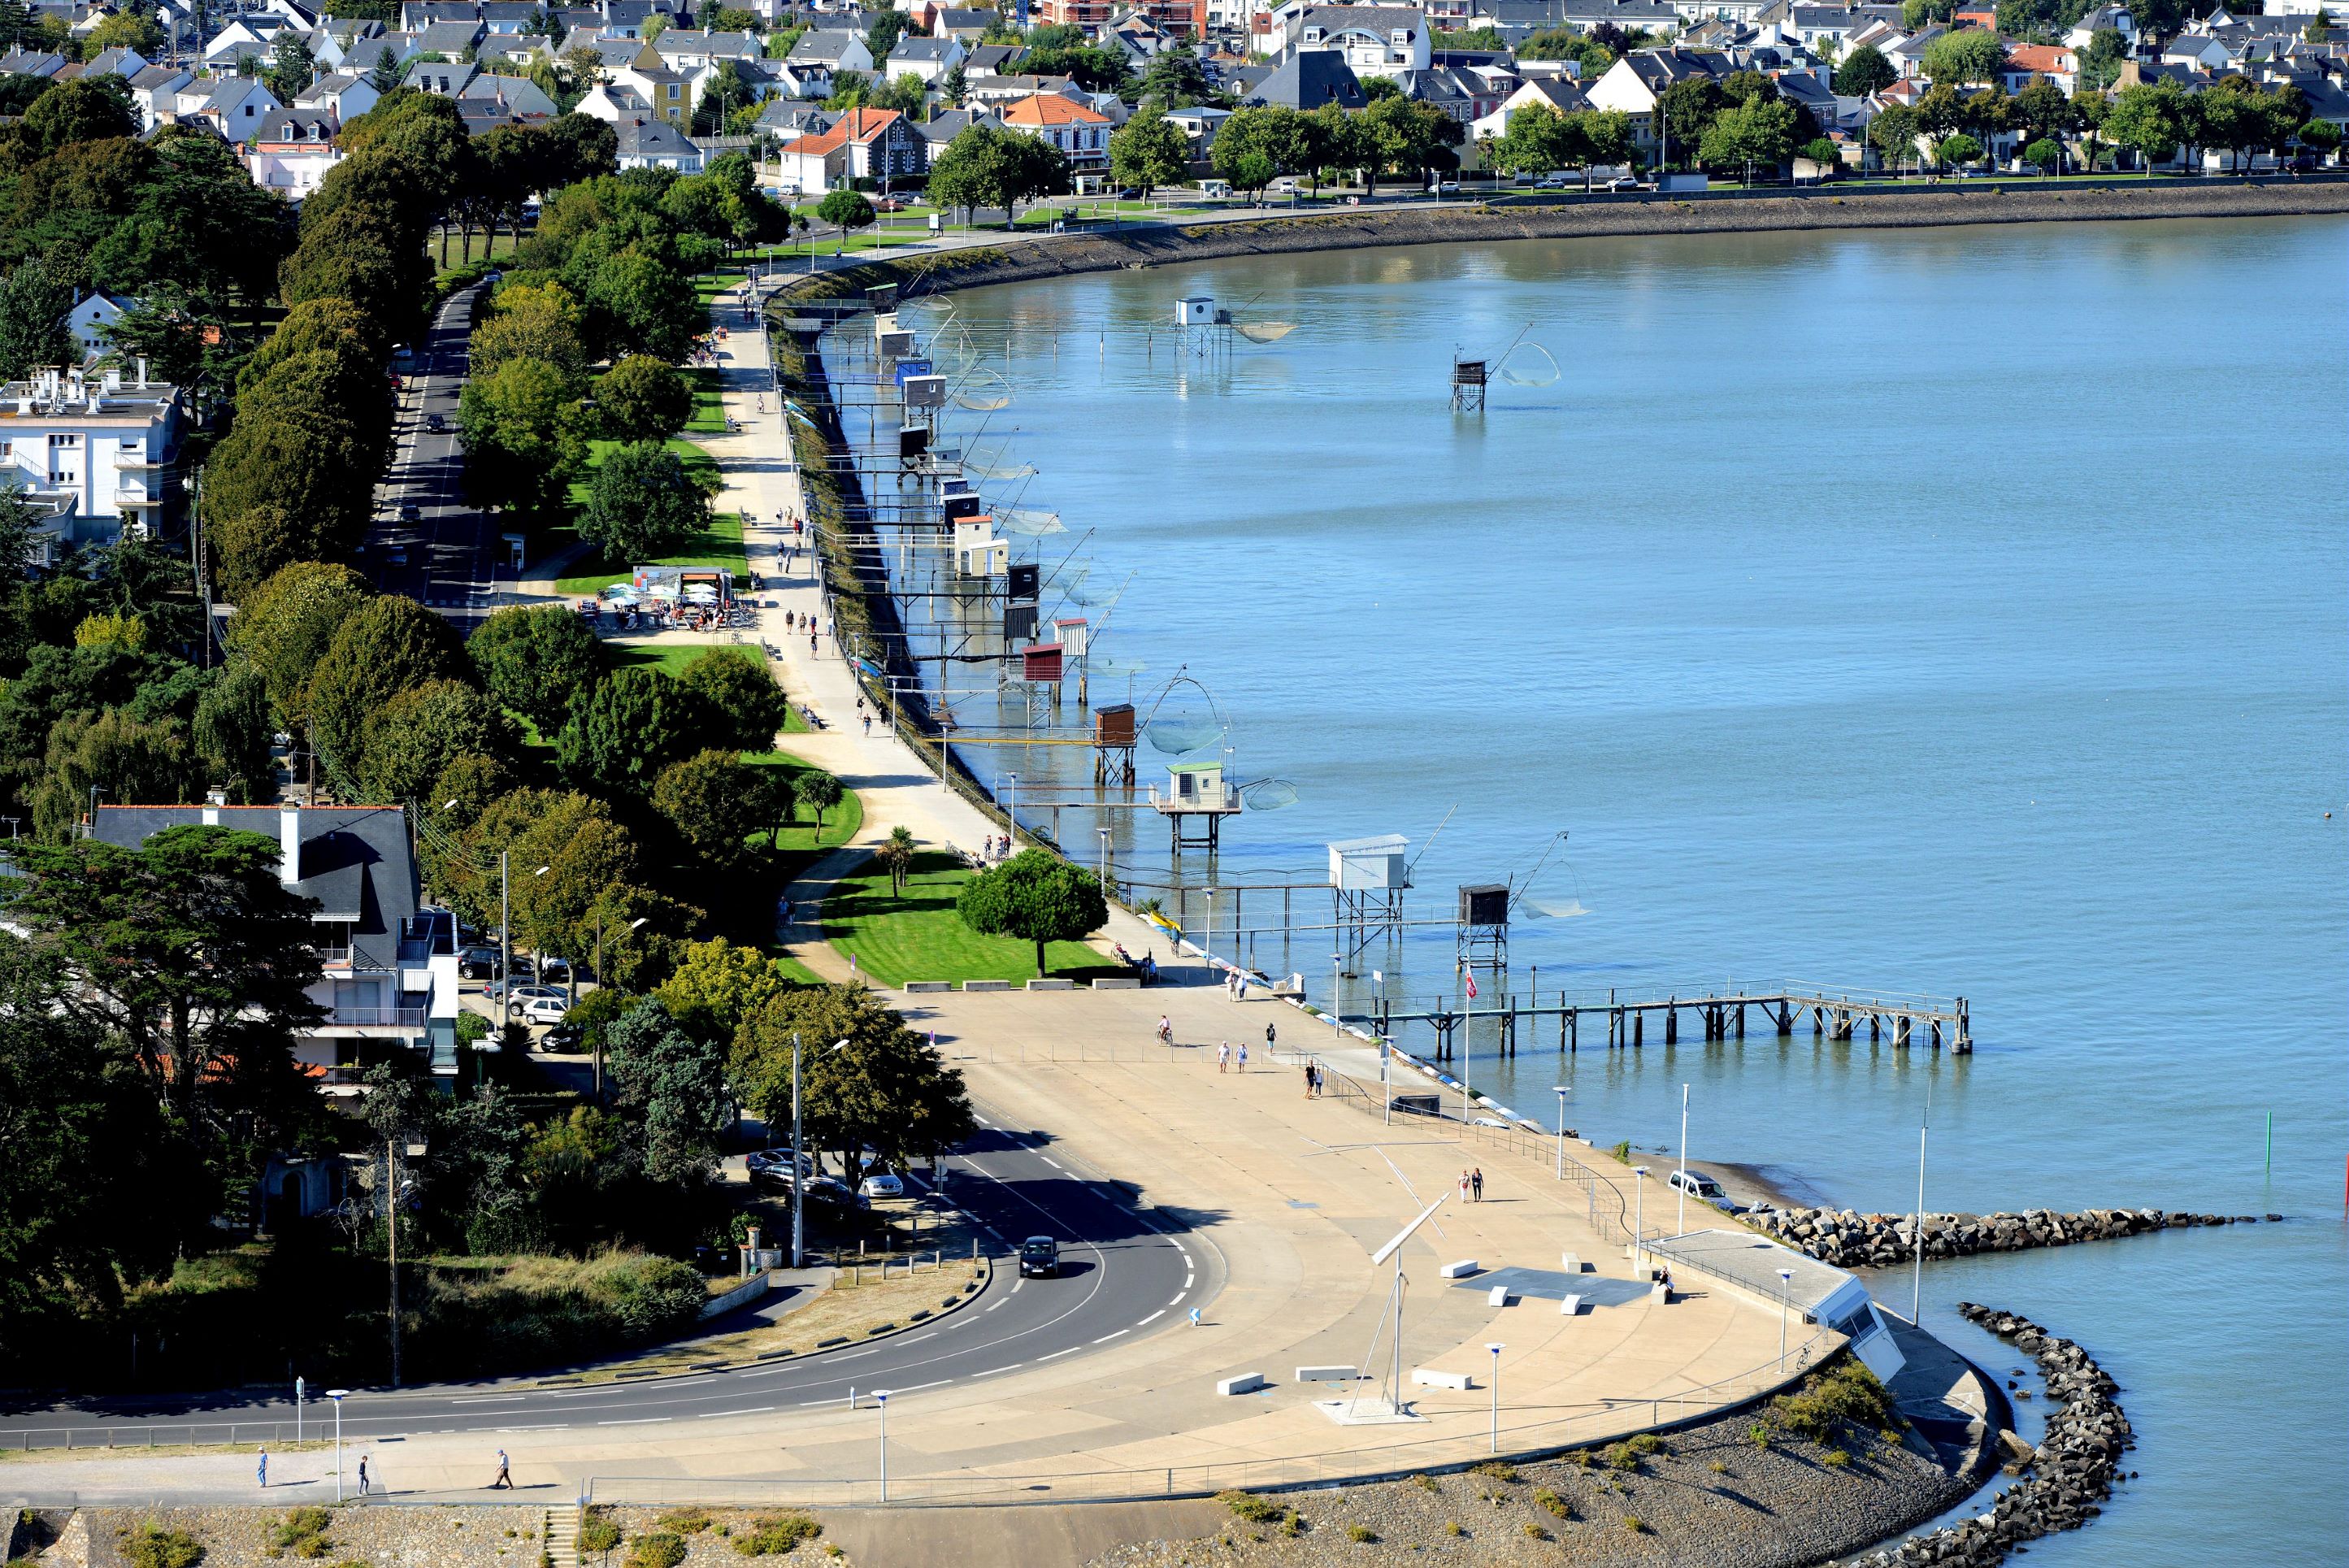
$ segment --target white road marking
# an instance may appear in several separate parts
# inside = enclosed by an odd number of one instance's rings
[[[1040,1156],[1043,1162],[1058,1170],[1061,1170],[1065,1173],[1066,1168],[1048,1156]]]
[[[1144,1326],[1159,1317],[1164,1315],[1165,1309],[1161,1308],[1150,1314],[1134,1326],[1138,1327]]]
[[[1009,1366],[973,1375],[974,1379],[999,1375],[1023,1366],[1026,1363],[1015,1363]]]
[[[603,1420],[596,1424],[600,1426],[609,1426],[644,1424],[663,1424],[672,1420],[668,1417],[633,1418]]]
[[[1081,1347],[1076,1346],[1071,1346],[1037,1358],[1039,1364],[1076,1353]]]
[[[1179,1306],[1185,1298],[1183,1294],[1178,1293],[1178,1295],[1168,1303],[1168,1307]]]
[[[452,1403],[462,1405],[471,1405],[492,1402],[523,1400],[529,1397],[523,1393],[471,1397],[454,1399]]]
[[[1103,1344],[1130,1333],[1130,1329],[1121,1329],[1111,1334],[1100,1337],[1091,1342],[1095,1345]]]
[[[936,1330],[912,1336],[903,1343],[909,1345],[937,1336]]]
[[[954,1380],[947,1378],[913,1386],[910,1387],[889,1390],[892,1397],[895,1397],[945,1386]]]
[[[1195,1274],[1187,1273],[1183,1289],[1186,1292],[1192,1288],[1195,1280]]]
[[[758,1413],[765,1413],[774,1411],[778,1407],[769,1406],[700,1414],[696,1418],[707,1419]]]
[[[983,1310],[989,1313],[1005,1305],[1008,1300],[1008,1296],[995,1302]]]

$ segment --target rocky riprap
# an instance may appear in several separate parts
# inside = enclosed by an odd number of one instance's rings
[[[2050,1402],[2057,1402],[2038,1448],[2008,1469],[2026,1478],[1999,1495],[1990,1511],[1856,1561],[1855,1568],[1911,1568],[1916,1565],[1980,1568],[2001,1563],[2017,1545],[2059,1531],[2076,1529],[2098,1515],[2118,1473],[2121,1456],[2135,1444],[2129,1422],[2113,1397],[2117,1386],[2083,1348],[2016,1314],[1965,1302],[1958,1307],[1961,1315],[2033,1356],[2043,1372]]]
[[[2260,1216],[2228,1216],[2155,1210],[2099,1209],[2069,1213],[2041,1210],[1991,1214],[1929,1213],[1923,1217],[1923,1250],[1928,1260],[2075,1244],[2170,1230],[2258,1222]],[[1761,1230],[1819,1261],[1839,1267],[1886,1266],[1911,1260],[1911,1216],[1822,1209],[1758,1210],[1747,1218]],[[2282,1214],[2267,1214],[2267,1220],[2282,1220]]]

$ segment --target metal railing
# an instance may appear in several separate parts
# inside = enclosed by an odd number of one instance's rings
[[[330,1026],[422,1028],[425,1023],[426,1012],[423,1008],[380,1008],[336,1006],[323,1023]]]

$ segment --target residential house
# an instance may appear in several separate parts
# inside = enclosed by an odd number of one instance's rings
[[[964,64],[968,53],[960,39],[950,36],[942,39],[908,36],[900,39],[879,73],[891,80],[908,75],[928,87],[936,87],[956,66]]]
[[[2089,47],[2096,32],[2108,27],[2117,32],[2129,50],[2135,51],[2140,37],[2134,12],[2126,5],[2105,5],[2085,13],[2061,40],[2072,49],[2085,51]]]
[[[135,49],[127,47],[103,49],[82,63],[82,75],[92,77],[112,75],[122,77],[127,82],[151,64]]]
[[[966,75],[965,103],[999,109],[1041,92],[1067,98],[1072,101],[1084,101],[1089,96],[1068,76],[1018,75],[980,77]]]
[[[387,30],[381,22],[370,19],[345,21],[338,19],[323,26],[311,35],[310,43],[315,66],[325,72],[351,70],[348,55],[354,46],[385,36]]]
[[[1663,91],[1676,82],[1702,78],[1723,78],[1735,68],[1728,56],[1716,53],[1672,48],[1634,51],[1616,60],[1587,90],[1592,108],[1606,111],[1619,111],[1630,114],[1634,145],[1646,164],[1656,163],[1659,146],[1669,135],[1659,111]]]
[[[1903,78],[1917,78],[1923,75],[1923,59],[1930,47],[1951,30],[1941,25],[1931,25],[1901,37],[1878,45],[1880,51]]]
[[[109,295],[101,290],[79,297],[67,315],[67,326],[83,347],[83,363],[87,365],[112,349],[103,332],[136,305],[134,300]]]
[[[647,48],[635,64],[610,70],[607,81],[632,88],[652,108],[654,116],[679,128],[688,127],[698,93],[698,83],[706,72],[685,73],[672,70]]]
[[[948,145],[960,131],[975,124],[997,124],[997,118],[991,109],[981,108],[940,110],[915,128],[928,144],[930,157],[934,160],[938,151]]]
[[[731,59],[739,67],[763,58],[764,43],[757,35],[747,31],[729,33],[672,29],[663,32],[651,47],[668,67],[686,74]]]
[[[1563,0],[1557,12],[1558,24],[1586,33],[1601,25],[1614,26],[1628,35],[1643,31],[1666,36],[1677,32],[1682,19],[1680,11],[1666,0]]]
[[[2075,52],[2064,47],[2011,43],[2007,48],[2007,58],[1999,81],[2002,89],[2011,95],[2027,86],[2033,78],[2044,75],[2068,96],[2076,89],[2078,61]]]
[[[0,75],[25,76],[45,80],[54,78],[68,63],[62,55],[52,52],[26,49],[20,45],[12,47],[0,57]]]
[[[1000,112],[1003,128],[1042,140],[1065,153],[1072,169],[1080,172],[1102,170],[1108,166],[1109,142],[1113,125],[1111,116],[1056,93],[1040,92],[1006,105]]]
[[[338,74],[349,74],[370,79],[379,65],[388,65],[396,73],[402,74],[417,52],[413,35],[396,33],[354,42],[345,52],[335,68]]]
[[[179,96],[191,85],[194,78],[182,67],[168,65],[149,66],[128,79],[130,95],[140,112],[142,130],[151,132],[175,113]]]
[[[1165,112],[1164,119],[1184,133],[1187,143],[1186,159],[1193,165],[1204,167],[1207,164],[1216,136],[1233,111],[1208,106],[1196,106]]]
[[[616,126],[617,140],[617,165],[622,171],[642,168],[666,168],[683,173],[698,173],[704,168],[704,153],[671,121],[657,117],[625,119]]]
[[[80,367],[38,369],[27,379],[0,387],[0,474],[34,495],[71,496],[78,543],[109,543],[129,527],[159,538],[177,534],[183,508],[179,467],[187,422],[181,389],[148,380],[143,358],[128,372],[117,368],[86,375]]]
[[[284,19],[261,13],[250,13],[234,17],[218,30],[203,47],[201,57],[207,67],[218,70],[233,70],[240,60],[249,57],[265,61],[272,57],[275,38],[285,25]]]
[[[766,101],[755,124],[755,134],[775,141],[788,141],[802,136],[815,134],[829,129],[837,118],[833,111],[787,97],[778,96]]]
[[[1302,53],[1328,51],[1339,54],[1358,79],[1369,76],[1396,77],[1407,71],[1424,70],[1431,66],[1432,41],[1425,13],[1416,8],[1389,5],[1313,5],[1294,0],[1273,14],[1284,30],[1278,57],[1282,64]]]
[[[1520,109],[1536,106],[1546,108],[1562,117],[1588,110],[1593,106],[1581,83],[1562,76],[1532,77],[1488,113],[1470,126],[1472,144],[1505,135],[1510,117]]]
[[[1002,12],[994,9],[929,5],[922,9],[926,12],[926,29],[929,36],[938,37],[954,36],[969,46],[977,45],[988,30],[1002,20]],[[1042,6],[1031,6],[1031,15],[1036,21],[1043,20]]]
[[[1364,109],[1368,101],[1359,78],[1340,51],[1315,49],[1293,55],[1251,88],[1233,88],[1244,107],[1278,106],[1309,111],[1332,102],[1350,111]]]
[[[874,61],[862,34],[845,29],[812,29],[797,40],[786,57],[786,64],[800,67],[819,67],[831,77],[848,70],[870,76],[874,68]]]
[[[478,20],[440,21],[421,29],[417,37],[419,51],[426,53],[439,53],[452,62],[464,59],[486,36],[486,31]]]
[[[90,836],[104,842],[133,848],[169,828],[205,825],[258,833],[276,838],[280,846],[279,877],[289,891],[312,901],[313,946],[324,972],[307,993],[325,1013],[296,1038],[294,1054],[298,1068],[323,1089],[353,1089],[368,1065],[401,1050],[440,1076],[455,1075],[460,988],[455,917],[448,910],[425,907],[403,807],[394,805],[318,807],[285,803],[254,806],[99,805],[92,815]]]
[[[457,95],[461,110],[476,105],[493,108],[499,114],[525,122],[551,119],[558,113],[557,106],[543,89],[526,77],[481,73],[476,75]]]
[[[481,0],[479,9],[481,23],[492,36],[519,36],[543,24],[544,8],[534,0]]]
[[[1434,108],[1464,129],[1496,110],[1506,96],[1475,75],[1454,67],[1433,66],[1426,69],[1402,72],[1392,78],[1407,99]]]
[[[472,22],[479,18],[479,6],[471,0],[405,0],[398,9],[398,25],[404,31],[419,32],[436,24],[449,22]]]
[[[650,102],[638,89],[622,82],[604,81],[588,89],[574,107],[574,112],[616,126],[626,121],[640,118],[657,118]]]
[[[330,106],[317,109],[293,108],[266,116],[244,151],[248,169],[255,183],[297,202],[316,191],[327,172],[342,157],[337,142],[341,123]]]
[[[779,184],[784,192],[815,195],[831,189],[867,181],[883,184],[917,180],[927,171],[931,143],[914,124],[894,109],[856,109],[842,114],[828,129],[786,142],[778,154]]]
[[[967,77],[1014,74],[1018,60],[1028,52],[1022,44],[980,44],[968,47],[968,55],[963,63]]]
[[[180,95],[178,115],[182,122],[192,120],[209,124],[228,141],[238,146],[248,140],[264,118],[285,108],[266,85],[257,79],[232,77],[196,82]]]
[[[453,99],[459,97],[480,73],[478,67],[464,62],[419,60],[411,66],[403,80],[403,86],[414,90]]]
[[[295,107],[332,110],[340,121],[347,123],[371,109],[379,100],[381,96],[366,77],[345,72],[336,72],[319,78],[297,99]]]

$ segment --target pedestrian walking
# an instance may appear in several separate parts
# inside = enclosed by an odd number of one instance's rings
[[[1228,1041],[1219,1043],[1217,1056],[1218,1071],[1219,1075],[1226,1072],[1230,1053],[1230,1046]]]
[[[1308,1062],[1301,1070],[1304,1085],[1304,1096],[1310,1099],[1313,1093],[1313,1070],[1311,1064]]]
[[[1265,1031],[1265,1039],[1268,1054],[1271,1053],[1275,1046],[1277,1039],[1277,1032],[1274,1023],[1268,1022]]]
[[[1317,1061],[1311,1066],[1311,1094],[1314,1098],[1321,1097],[1324,1087],[1324,1077],[1322,1066]]]
[[[1464,1203],[1470,1200],[1472,1182],[1469,1170],[1464,1167],[1458,1179],[1459,1199]]]
[[[268,1454],[265,1449],[259,1451],[257,1468],[257,1480],[259,1487],[265,1490],[267,1485]]]
[[[1244,1074],[1247,1070],[1248,1056],[1248,1049],[1246,1042],[1242,1042],[1237,1051],[1237,1070]]]
[[[1485,1181],[1480,1167],[1472,1168],[1471,1179],[1474,1201],[1481,1202]]]
[[[873,722],[873,717],[869,712],[862,716],[863,725],[864,733],[869,736],[871,732]]]
[[[369,1456],[363,1454],[359,1459],[357,1473],[358,1494],[363,1498],[368,1495],[370,1487],[368,1467]]]
[[[502,1448],[496,1452],[497,1469],[496,1478],[492,1484],[490,1490],[512,1490],[513,1484],[511,1479],[508,1456]]]

